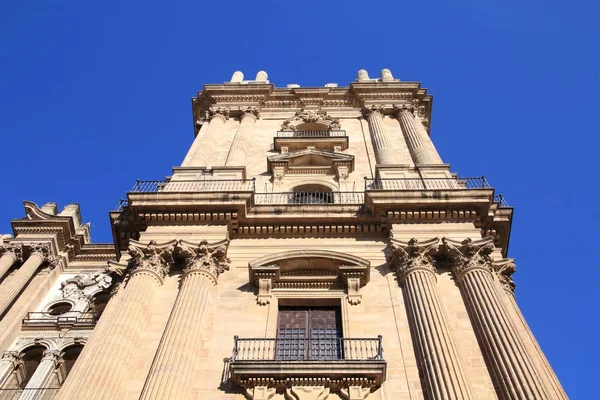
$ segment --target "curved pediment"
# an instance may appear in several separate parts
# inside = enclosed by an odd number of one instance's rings
[[[327,111],[313,110],[303,110],[296,112],[295,116],[284,121],[281,127],[281,131],[299,131],[303,130],[318,131],[340,130],[340,125],[339,120],[327,115]]]

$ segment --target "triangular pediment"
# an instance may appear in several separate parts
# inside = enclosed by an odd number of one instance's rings
[[[293,172],[295,170],[304,173],[309,173],[324,174],[333,173],[337,167],[343,165],[347,166],[348,170],[352,172],[354,165],[354,156],[346,154],[313,149],[306,149],[294,152],[279,154],[268,157],[268,169],[271,173],[275,167],[284,168],[285,171]]]

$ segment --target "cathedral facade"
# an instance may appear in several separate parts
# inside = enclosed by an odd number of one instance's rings
[[[385,69],[374,79],[363,69],[348,87],[330,83],[320,87],[274,87],[263,70],[251,81],[238,71],[224,84],[207,84],[192,100],[195,139],[184,159],[164,180],[137,180],[109,214],[114,243],[93,244],[77,203],[60,210],[54,202],[41,206],[25,201],[24,217],[12,220],[13,233],[1,236],[0,250],[0,399],[240,399],[261,400],[564,399],[568,398],[519,310],[514,293],[515,261],[507,255],[513,210],[485,177],[462,177],[449,169],[430,138],[433,97],[417,82],[402,82]]]

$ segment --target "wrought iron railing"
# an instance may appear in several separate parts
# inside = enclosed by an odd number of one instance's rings
[[[499,206],[503,208],[507,208],[511,207],[507,202],[502,194],[499,194],[494,196],[494,202],[500,203],[499,204]]]
[[[22,395],[26,395],[28,399],[29,398],[34,399],[52,399],[57,397],[60,388],[34,388],[16,389],[4,388],[0,390],[0,400],[15,400],[19,399]]]
[[[238,180],[137,180],[130,192],[216,192],[239,191],[254,191],[255,185],[255,180],[244,180],[240,179]]]
[[[346,130],[332,130],[328,131],[320,130],[306,130],[304,131],[278,131],[276,137],[281,138],[310,138],[333,137],[346,137]]]
[[[52,315],[46,312],[28,312],[26,317],[22,321],[24,326],[32,327],[37,326],[49,326],[72,325],[95,325],[98,318],[97,314],[92,312],[78,312],[68,312],[62,315]]]
[[[364,203],[364,192],[277,192],[273,193],[254,193],[255,204],[360,204]]]
[[[383,360],[382,336],[380,335],[376,338],[343,338],[313,339],[309,338],[295,339],[263,338],[240,338],[235,335],[232,361],[312,361],[335,360]]]
[[[378,178],[374,179],[365,177],[365,190],[423,190],[456,189],[472,189],[491,188],[485,177],[464,178]]]
[[[120,199],[117,205],[114,210],[118,212],[123,211],[128,205],[128,200],[126,199]]]

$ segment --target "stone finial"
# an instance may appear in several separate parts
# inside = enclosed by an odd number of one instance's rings
[[[381,80],[385,82],[394,81],[393,75],[389,69],[382,69],[381,72]]]
[[[268,76],[266,72],[261,70],[261,71],[258,72],[255,79],[256,82],[267,82],[268,78]]]
[[[40,208],[40,210],[47,214],[52,215],[57,215],[58,210],[58,206],[57,203],[53,202],[49,202]]]
[[[365,81],[369,81],[370,79],[367,70],[363,69],[360,69],[357,74],[357,78],[359,82]]]
[[[75,203],[71,203],[67,205],[66,205],[63,210],[58,214],[61,216],[67,216],[72,217],[75,226],[77,227],[81,225],[81,217],[80,208],[79,204]]]
[[[243,73],[240,71],[235,71],[232,76],[230,82],[233,83],[240,83],[243,81],[244,77]]]

